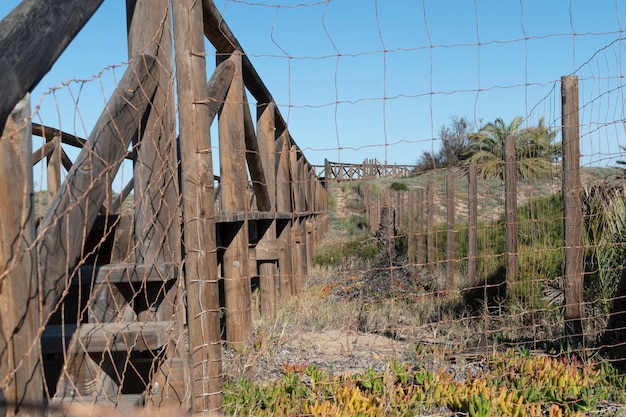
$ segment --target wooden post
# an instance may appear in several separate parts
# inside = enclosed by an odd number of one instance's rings
[[[40,357],[40,342],[38,334],[41,325],[37,292],[36,256],[33,246],[35,231],[35,221],[33,199],[33,180],[31,156],[32,148],[32,139],[30,117],[30,96],[26,95],[18,104],[8,118],[0,143],[0,194],[9,198],[3,198],[0,204],[0,234],[1,238],[0,253],[0,385],[7,403],[2,404],[6,409],[6,415],[11,416],[19,415],[28,416],[41,415],[42,401],[44,393]]]
[[[193,0],[172,2],[173,9],[175,53],[179,118],[179,129],[181,161],[181,182],[185,255],[185,286],[187,290],[187,315],[189,346],[189,362],[191,409],[195,413],[221,411],[223,407],[219,285],[216,249],[213,165],[210,132],[210,126],[220,104],[224,100],[235,70],[235,62],[229,60],[220,64],[206,86],[206,65],[201,4]]]
[[[477,262],[477,232],[478,228],[477,203],[477,169],[476,164],[470,164],[468,174],[468,252],[467,275],[468,284],[473,286],[476,282]]]
[[[266,183],[264,184],[269,198],[269,211],[276,212],[276,184],[275,151],[275,103],[257,104],[257,128],[258,146]],[[270,317],[276,313],[279,287],[277,258],[272,257],[259,262],[259,273],[261,297],[261,312],[263,316]],[[270,220],[260,242],[277,246],[276,220]],[[260,256],[257,249],[257,258]]]
[[[417,248],[416,261],[418,266],[424,266],[425,262],[424,232],[425,214],[426,216],[425,207],[425,190],[423,187],[419,187],[417,191],[418,194],[417,199],[418,206],[417,211],[418,215],[417,234]]]
[[[52,1],[24,0],[0,22],[0,90],[2,94],[0,101],[0,131],[4,127],[6,119],[18,102],[39,83],[65,49],[99,7],[103,0],[78,0]]]
[[[57,133],[50,142],[53,144],[53,150],[47,158],[47,186],[48,198],[51,199],[59,190],[61,183],[60,173],[62,152],[61,141],[61,137]]]
[[[277,174],[276,179],[276,200],[277,214],[285,218],[292,210],[292,199],[290,181],[290,165],[289,134],[288,130],[284,130],[279,135],[275,143],[277,152],[276,165]],[[288,221],[283,219],[277,227],[278,238],[281,243],[281,249],[279,253],[279,268],[280,294],[282,300],[290,297],[295,294],[293,287],[293,280],[294,270],[292,260],[292,236],[293,218],[289,217]]]
[[[176,139],[173,65],[169,0],[127,0],[128,54],[130,59],[148,50],[157,60],[157,88],[151,102],[151,109],[141,136],[137,138],[136,159],[134,163],[135,228],[136,247],[135,252],[136,263],[145,263],[172,262],[181,264],[181,233],[179,212],[178,160]],[[160,303],[154,319],[161,320],[171,320],[173,314],[176,294],[174,289],[166,292],[165,301]],[[140,320],[151,315],[150,311],[139,315]]]
[[[447,225],[446,250],[447,254],[446,269],[446,291],[454,291],[455,287],[456,260],[455,245],[455,193],[454,174],[448,174],[446,178],[446,192],[447,196],[446,201]]]
[[[505,247],[506,269],[506,277],[507,291],[509,295],[516,296],[516,289],[518,278],[518,256],[517,233],[518,229],[517,216],[517,175],[516,152],[516,137],[510,133],[505,139],[504,166],[505,192],[505,226],[506,240]]]
[[[295,144],[290,143],[289,150],[290,171],[291,175],[290,183],[291,193],[293,197],[291,210],[294,214],[294,218],[292,228],[292,253],[293,277],[292,286],[294,295],[298,295],[300,290],[303,277],[305,273],[305,262],[303,249],[305,245],[303,240],[304,236],[303,230],[302,211],[302,199],[300,183],[301,175],[300,165],[298,162],[298,152]]]
[[[564,283],[565,332],[573,345],[584,344],[584,337],[582,320],[583,316],[583,284],[584,280],[583,259],[584,251],[582,235],[582,216],[580,166],[579,127],[578,88],[578,78],[573,75],[562,77],[562,121],[563,153],[562,175],[563,187],[564,232],[565,244]]]
[[[237,51],[233,52],[235,62],[235,74],[219,118],[220,174],[224,211],[247,211],[248,205],[246,194],[248,184],[246,168],[244,132],[244,115],[241,100],[244,88],[241,65],[241,53]],[[252,331],[251,298],[251,285],[248,274],[248,226],[246,221],[222,224],[222,235],[228,243],[223,256],[223,269],[226,309],[226,334],[228,342],[236,344],[243,343]],[[224,59],[221,55],[218,60]]]
[[[410,263],[414,263],[416,258],[415,249],[415,191],[409,191],[408,200],[408,228],[407,235],[408,258]]]
[[[427,258],[427,262],[428,268],[432,271],[436,265],[436,261],[435,257],[436,249],[434,225],[434,188],[435,186],[433,180],[427,184],[426,192],[427,196]]]

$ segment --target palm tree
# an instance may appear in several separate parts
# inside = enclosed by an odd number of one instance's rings
[[[545,126],[545,122],[544,117],[540,118],[538,126],[521,130],[516,142],[516,155],[518,172],[521,178],[539,178],[548,176],[554,174],[555,169],[552,162],[562,155],[562,148],[560,142],[553,142],[558,132]]]
[[[506,138],[512,136],[516,144],[516,154],[518,175],[522,178],[541,177],[553,174],[552,162],[561,155],[561,143],[553,143],[557,132],[545,126],[544,118],[541,118],[537,127],[521,129],[522,117],[515,117],[508,126],[501,117],[483,126],[478,134],[471,136],[468,148],[468,163],[475,163],[479,168],[480,175],[484,178],[503,178],[504,172],[504,150]]]

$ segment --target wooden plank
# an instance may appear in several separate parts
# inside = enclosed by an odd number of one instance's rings
[[[150,321],[148,322],[108,323],[85,323],[80,325],[75,335],[79,341],[77,344],[72,344],[72,353],[87,352],[87,353],[145,351],[155,351],[162,347],[172,338],[173,322],[169,321],[162,322],[158,321]]]
[[[33,244],[35,233],[33,195],[33,180],[31,156],[30,105],[30,98],[28,94],[16,107],[7,120],[0,144],[0,194],[7,197],[0,200],[0,365],[0,379],[8,383],[3,386],[4,396],[11,405],[6,411],[7,415],[28,415],[42,406],[43,386],[38,333],[41,325],[37,295],[36,255],[33,249]],[[22,404],[28,404],[29,408],[22,409]]]
[[[165,360],[159,364],[152,382],[147,392],[146,404],[159,408],[163,408],[168,407],[173,408],[185,403],[185,396],[187,391],[187,387],[184,362],[184,358],[172,358]]]
[[[88,416],[96,416],[106,414],[121,416],[124,415],[130,415],[136,412],[137,407],[142,407],[144,404],[144,394],[123,394],[112,397],[105,398],[97,396],[89,395],[66,397],[62,399],[58,398],[53,399],[48,406],[46,412],[46,417],[75,417],[79,415]]]
[[[276,239],[271,239],[263,239],[259,241],[255,248],[256,252],[256,259],[259,261],[268,261],[279,260],[278,256],[283,246],[282,240]]]
[[[219,118],[220,174],[224,210],[247,210],[246,190],[248,181],[245,163],[244,120],[243,107],[241,103],[244,88],[241,70],[241,56],[240,52],[234,52],[235,66],[235,74]],[[251,334],[252,328],[251,301],[251,286],[248,275],[248,225],[245,221],[241,224],[234,224],[227,228],[221,228],[225,235],[229,235],[230,239],[223,239],[228,243],[223,256],[223,271],[225,292],[226,314],[226,336],[228,341],[235,344],[241,343]]]
[[[107,282],[113,284],[124,284],[148,282],[160,282],[164,283],[170,280],[177,279],[178,275],[178,267],[173,263],[147,264],[123,263],[106,265],[88,265],[80,267],[78,276],[82,279],[88,279],[93,283],[98,284]]]
[[[563,159],[562,170],[564,225],[564,242],[565,246],[564,261],[564,283],[565,333],[569,338],[568,342],[575,346],[579,344],[584,345],[583,320],[584,314],[583,300],[584,284],[584,268],[583,223],[581,195],[579,128],[578,77],[574,75],[562,77],[562,115]]]
[[[67,269],[76,263],[83,247],[83,235],[90,230],[95,221],[106,195],[106,179],[111,180],[115,175],[106,176],[105,173],[117,171],[129,144],[136,133],[140,122],[150,102],[150,98],[156,86],[152,72],[156,66],[154,58],[147,56],[141,56],[132,61],[95,126],[86,144],[66,178],[64,186],[50,203],[49,208],[40,225],[37,246],[39,257],[38,261],[42,279],[41,291],[42,295],[44,317],[54,310],[67,284]]]
[[[0,22],[0,90],[2,94],[0,101],[0,131],[4,127],[8,116],[22,97],[33,89],[50,69],[54,63],[77,34],[99,7],[103,0],[62,0],[54,1],[24,0]]]
[[[173,2],[174,32],[181,158],[181,179],[185,257],[185,286],[187,290],[186,304],[189,347],[184,366],[186,388],[180,394],[184,398],[191,397],[191,410],[198,413],[208,411],[221,411],[223,407],[222,352],[221,346],[219,271],[217,261],[214,174],[210,129],[213,119],[222,105],[236,70],[235,56],[219,64],[207,84],[206,59],[202,26],[202,6],[198,1],[190,0]]]

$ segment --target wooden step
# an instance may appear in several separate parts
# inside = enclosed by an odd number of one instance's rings
[[[119,264],[97,265],[86,265],[79,268],[78,275],[81,282],[90,282],[99,283],[106,282],[118,284],[129,283],[154,282],[166,282],[178,278],[178,267],[173,263],[146,264],[124,263]]]
[[[71,344],[72,353],[78,353],[82,352],[95,353],[110,351],[115,352],[144,351],[149,350],[154,351],[164,346],[170,339],[174,324],[172,321],[162,321],[160,322],[105,323],[89,323],[81,324],[75,337],[79,338],[79,342]]]
[[[144,394],[124,394],[117,396],[112,396],[108,398],[89,396],[78,396],[58,398],[53,398],[48,405],[47,412],[47,417],[71,417],[86,416],[109,415],[130,415],[133,409],[139,407],[143,407],[145,401]],[[115,409],[115,414],[108,414],[107,411]]]

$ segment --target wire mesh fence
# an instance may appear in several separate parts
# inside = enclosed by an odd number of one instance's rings
[[[476,18],[469,41],[443,38],[434,6],[425,2],[409,11],[420,41],[400,48],[388,33],[384,15],[409,6],[372,6],[379,48],[353,52],[330,24],[340,8],[333,2],[263,4],[233,0],[204,2],[128,2],[128,62],[106,68],[88,80],[71,80],[31,99],[32,86],[18,82],[19,104],[8,93],[0,109],[11,108],[0,142],[0,189],[7,198],[0,202],[1,261],[0,290],[0,386],[9,415],[93,415],[138,409],[247,415],[564,415],[624,412],[624,233],[626,206],[621,164],[623,121],[621,29],[588,30],[572,4],[562,6],[571,23],[565,32],[536,33],[524,17],[536,4],[524,1],[507,12],[519,18],[523,37],[499,37],[483,19],[489,16],[480,0],[469,9]],[[279,36],[278,16],[312,15],[333,48],[331,54],[290,53],[291,43]],[[280,55],[244,49],[219,11],[234,19],[251,14],[275,14],[269,37]],[[573,71],[540,79],[533,74],[537,44],[562,38],[572,41]],[[301,65],[313,66],[332,60],[334,96],[327,103],[309,102],[296,87]],[[376,102],[377,137],[354,143],[339,118],[347,107]],[[504,84],[480,70],[490,55],[509,48],[518,54],[522,45],[522,72],[512,71]],[[466,86],[459,77],[443,87],[437,75],[441,57],[451,52],[476,63],[475,76]],[[395,58],[421,55],[429,83],[397,91]],[[344,70],[358,78],[370,59],[382,61],[382,93],[353,93]],[[280,84],[282,104],[274,100],[254,61],[287,60],[287,83]],[[306,117],[319,120],[320,109],[331,110],[331,144],[310,138],[295,142]],[[427,131],[405,139],[394,130],[402,106],[423,111]],[[523,115],[482,121],[483,102],[523,101]],[[435,133],[434,126],[449,97],[465,105],[474,118],[458,117]],[[31,3],[23,2],[0,26],[11,29],[39,21]],[[597,37],[604,42],[581,60],[577,46]],[[416,163],[389,163],[389,158],[410,151]],[[0,46],[19,39],[9,30],[0,35]],[[32,55],[54,61],[56,52],[37,50]],[[72,21],[69,31],[75,34],[87,21]],[[19,60],[0,56],[17,73]],[[47,13],[61,17],[64,6],[52,6]],[[366,154],[363,163],[344,157]],[[478,51],[475,57],[464,56],[468,48]],[[612,11],[619,23],[620,5]]]

